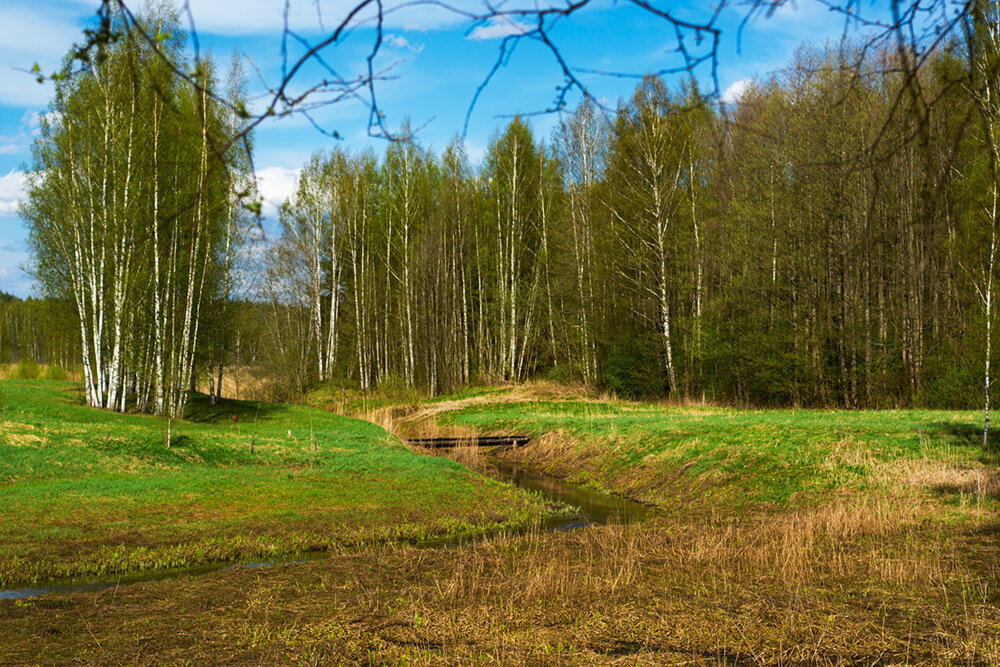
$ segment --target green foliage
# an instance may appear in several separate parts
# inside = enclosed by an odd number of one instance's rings
[[[61,366],[54,364],[49,364],[41,374],[40,379],[58,381],[62,381],[67,379],[67,373]]]
[[[604,385],[618,396],[629,398],[649,397],[662,395],[667,387],[667,383],[658,349],[657,341],[649,336],[621,335],[615,339],[605,360],[603,378]]]
[[[485,217],[476,231],[481,242],[476,250],[478,267],[491,267],[482,277],[483,307],[479,315],[497,343],[486,347],[484,376],[512,380],[523,379],[526,375],[524,360],[530,354],[533,358],[539,353],[535,344],[536,332],[531,329],[531,310],[542,274],[544,222],[544,161],[529,126],[519,117],[514,117],[502,133],[496,133],[490,143],[483,170],[487,183],[484,208]]]
[[[97,50],[85,49],[68,56],[67,75],[56,82],[54,99],[32,147],[31,175],[22,215],[28,226],[34,276],[51,301],[88,307],[64,319],[64,325],[77,325],[77,337],[90,341],[81,361],[92,377],[106,380],[88,387],[88,401],[94,406],[123,411],[127,389],[135,388],[134,404],[141,410],[181,414],[197,347],[196,333],[210,328],[207,314],[219,311],[205,304],[218,295],[226,301],[232,296],[227,288],[241,230],[249,220],[233,193],[244,186],[240,171],[248,168],[249,157],[238,153],[248,143],[232,141],[243,127],[221,100],[214,62],[199,57],[191,80],[176,77],[176,70],[187,70],[187,36],[179,27],[176,11],[163,4],[137,19],[141,27],[158,36],[156,50],[132,31],[123,31],[123,40],[97,40]],[[109,6],[103,19],[118,24],[128,19]],[[135,337],[151,338],[155,348],[139,353],[146,345]],[[82,59],[82,70],[69,72],[72,59]],[[204,312],[205,328],[198,328]]]
[[[79,359],[79,332],[75,326],[76,322],[75,309],[69,302],[61,300],[28,298],[23,300],[9,295],[0,295],[0,363],[8,363],[26,355],[40,363],[65,365],[76,364]]]
[[[22,357],[17,364],[14,371],[14,375],[16,379],[34,380],[39,378],[40,368],[36,361],[26,357]]]
[[[221,154],[203,189],[195,183],[204,152],[202,128],[216,139],[237,133],[247,116],[239,85],[233,86],[231,111],[208,103],[158,65],[146,71],[145,51],[116,42],[90,75],[58,83],[54,114],[43,123],[26,217],[34,227],[38,277],[50,294],[69,296],[92,288],[60,253],[75,218],[61,213],[105,196],[65,178],[72,151],[105,156],[86,183],[108,182],[116,206],[99,206],[93,221],[108,238],[121,238],[155,218],[156,246],[106,264],[98,299],[108,320],[99,350],[116,350],[111,319],[123,316],[123,331],[152,332],[150,293],[161,298],[159,350],[165,360],[190,349],[180,325],[186,313],[200,312],[197,368],[231,367],[238,343],[275,398],[300,401],[314,387],[356,381],[358,390],[439,394],[470,384],[543,377],[602,386],[624,396],[668,396],[756,406],[967,407],[981,401],[985,345],[984,289],[991,261],[990,226],[982,224],[989,202],[991,162],[967,86],[968,65],[953,51],[931,57],[919,86],[939,100],[916,126],[893,63],[897,55],[846,43],[841,49],[803,47],[781,72],[748,86],[738,102],[717,111],[690,82],[672,89],[661,77],[645,76],[612,117],[586,101],[555,131],[551,147],[537,140],[525,119],[515,118],[493,136],[481,166],[474,169],[458,139],[439,158],[416,143],[406,123],[381,156],[337,150],[316,154],[304,165],[295,195],[280,212],[281,237],[267,251],[262,293],[270,302],[232,299],[234,275],[228,232],[260,213],[245,158]],[[55,331],[28,304],[0,303],[0,360],[29,356],[67,368],[77,364],[80,336]],[[181,70],[196,69],[210,93],[216,90],[212,62],[186,63],[185,38],[170,16],[155,17],[157,38]],[[152,372],[143,345],[125,344],[124,368],[140,377],[136,406],[143,410]],[[175,365],[159,389],[183,403],[190,359]],[[207,303],[187,299],[188,274],[204,265]],[[124,304],[114,305],[114,268],[128,265]],[[210,251],[202,264],[186,254],[196,229]],[[185,167],[159,170],[153,158],[168,154]],[[112,142],[135,151],[105,151],[105,127]],[[103,108],[118,122],[104,125],[92,108]],[[131,244],[104,244],[112,256]],[[205,205],[200,215],[190,215],[194,199]],[[128,124],[133,116],[162,122]]]

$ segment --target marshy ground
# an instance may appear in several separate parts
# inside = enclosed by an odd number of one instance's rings
[[[77,594],[0,601],[0,661],[11,663],[444,664],[563,664],[1000,664],[1000,483],[997,461],[976,447],[974,412],[754,411],[628,403],[530,387],[465,393],[445,400],[381,406],[370,416],[404,434],[530,432],[533,444],[501,455],[589,485],[637,498],[658,508],[656,517],[638,525],[598,526],[574,532],[497,535],[469,547],[426,549],[379,541],[348,545],[330,539],[330,558],[313,562],[264,568],[230,570]],[[459,453],[474,468],[479,451]],[[2,492],[15,494],[18,482],[6,479]],[[8,500],[3,516],[17,511],[16,501]],[[463,507],[454,499],[446,515]]]

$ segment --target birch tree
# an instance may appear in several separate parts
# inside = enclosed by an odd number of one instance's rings
[[[196,352],[203,297],[220,277],[219,250],[229,193],[231,156],[213,91],[214,79],[211,63],[205,60],[197,72],[198,88],[181,86],[162,59],[137,42],[126,41],[108,48],[104,58],[94,55],[79,72],[68,73],[56,83],[56,95],[33,149],[33,169],[23,215],[28,222],[37,278],[48,295],[72,299],[78,316],[85,391],[88,405],[123,412],[133,401],[137,408],[179,417],[186,404]],[[149,29],[163,36],[158,49],[181,62],[185,42],[173,16],[164,13],[148,18]],[[152,331],[152,345],[143,338]]]
[[[541,243],[541,217],[539,186],[541,168],[540,155],[529,128],[520,118],[516,118],[491,143],[485,166],[489,197],[488,228],[481,231],[489,246],[479,250],[488,254],[484,262],[493,278],[492,285],[486,288],[491,310],[487,313],[494,342],[489,359],[490,373],[506,380],[522,379],[538,326],[539,289],[542,285],[543,267],[539,259]]]
[[[987,230],[979,269],[974,276],[974,283],[982,305],[985,325],[985,336],[983,372],[984,406],[984,422],[982,445],[985,450],[989,444],[992,375],[991,370],[992,342],[992,329],[996,295],[995,289],[997,253],[1000,242],[1000,212],[998,208],[1000,197],[1000,5],[994,0],[978,0],[970,4],[972,8],[966,23],[966,40],[970,62],[969,67],[970,79],[968,89],[978,116],[977,144],[982,147],[984,160],[982,181],[985,187],[977,201],[981,209],[974,214],[981,222],[978,226]]]
[[[598,326],[595,247],[595,234],[598,230],[596,205],[597,185],[604,175],[607,157],[609,127],[607,119],[591,101],[585,99],[571,116],[561,122],[556,134],[555,147],[557,155],[562,163],[568,202],[568,214],[571,234],[577,308],[576,318],[581,374],[585,384],[596,383],[598,375]]]
[[[680,121],[680,103],[672,98],[661,79],[647,76],[637,89],[629,104],[619,109],[610,161],[609,210],[621,247],[623,267],[620,271],[637,294],[652,297],[656,305],[657,322],[662,344],[664,369],[671,392],[679,390],[674,350],[674,341],[677,257],[679,249],[673,239],[677,236],[684,195],[682,176],[688,166],[686,156],[691,141],[685,127]]]
[[[401,351],[403,376],[407,387],[413,387],[416,381],[417,315],[415,311],[415,247],[429,216],[429,204],[428,157],[411,136],[408,123],[404,123],[401,133],[405,140],[391,144],[387,147],[383,168],[385,207],[383,211],[387,224],[387,282],[392,277],[399,290],[398,329],[402,338]],[[399,260],[395,263],[391,262],[394,249]]]

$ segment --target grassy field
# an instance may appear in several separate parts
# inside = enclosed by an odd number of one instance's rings
[[[703,406],[680,407],[637,403],[584,400],[505,400],[503,394],[494,399],[454,400],[452,409],[438,414],[435,423],[441,427],[483,433],[529,433],[536,444],[508,456],[581,483],[624,494],[671,511],[696,505],[718,511],[794,507],[827,500],[833,495],[851,492],[875,492],[900,485],[937,493],[968,513],[996,509],[997,482],[995,473],[1000,457],[980,449],[982,414],[969,411],[926,411],[741,410]],[[419,410],[410,420],[419,424]]]
[[[594,527],[575,532],[496,536],[462,549],[422,549],[374,541],[321,561],[152,582],[97,592],[0,603],[0,662],[85,663],[360,664],[1000,664],[1000,480],[996,458],[978,448],[977,414],[970,412],[748,411],[621,402],[545,386],[475,389],[435,400],[363,401],[341,395],[337,401],[402,434],[530,432],[532,444],[500,455],[600,488],[647,501],[663,511],[644,524]]]
[[[290,405],[227,401],[216,409],[200,398],[191,405],[185,420],[172,422],[168,447],[166,419],[95,411],[83,406],[77,384],[56,382],[0,381],[0,586],[7,587],[57,578],[115,574],[236,559],[249,559],[389,539],[415,540],[440,535],[477,532],[534,520],[545,506],[538,498],[475,475],[453,461],[415,454],[372,423]]]

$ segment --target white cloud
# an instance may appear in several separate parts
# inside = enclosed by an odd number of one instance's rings
[[[0,155],[16,155],[26,152],[32,138],[40,133],[39,123],[40,115],[36,110],[28,109],[22,116],[18,133],[10,135],[0,135]]]
[[[58,69],[62,58],[74,42],[81,41],[82,33],[76,21],[81,18],[91,16],[93,9],[82,16],[78,10],[62,6],[53,6],[43,1],[33,4],[24,3],[21,7],[0,4],[0,23],[3,27],[3,38],[0,42],[0,104],[39,107],[47,103],[54,91],[51,82],[38,83],[35,75],[28,72],[37,62],[43,73],[49,74]]]
[[[0,290],[24,298],[30,295],[33,285],[32,279],[19,268],[29,261],[28,252],[13,247],[0,245]]]
[[[478,26],[468,34],[467,39],[476,41],[496,39],[514,35],[518,35],[523,34],[531,30],[532,26],[526,23],[516,21],[506,16],[497,16],[490,19],[484,24]]]
[[[485,157],[488,149],[482,144],[472,140],[466,139],[464,143],[464,147],[467,155],[471,163],[475,165],[481,164]]]
[[[80,18],[89,18],[94,15],[92,11],[83,13],[67,8],[56,8],[45,2],[35,3],[23,3],[19,6],[4,3],[0,8],[0,21],[4,26],[3,48],[15,53],[44,54],[60,58],[67,52],[72,43],[82,39],[82,30],[74,22]],[[30,61],[26,66],[30,68]]]
[[[226,35],[249,34],[280,34],[284,20],[284,0],[187,0],[198,31]],[[434,2],[403,0],[383,0],[383,29],[434,30],[467,23],[469,15],[481,15],[489,12],[489,4],[481,0],[449,0],[447,8]],[[288,15],[289,27],[300,34],[307,35],[320,30],[320,16],[325,33],[331,31],[357,6],[357,0],[290,0]],[[561,0],[511,0],[502,4],[503,10],[563,7]],[[355,16],[351,25],[356,26],[363,22],[373,23],[377,12],[375,4]],[[187,27],[188,17],[182,14],[182,23]]]
[[[196,29],[200,32],[210,32],[229,35],[247,33],[263,33],[282,30],[284,19],[284,2],[276,2],[272,0],[190,0],[189,5]],[[316,6],[315,0],[306,2],[290,2],[288,18],[290,28],[300,31],[304,28],[315,26],[317,21]],[[180,17],[184,28],[188,27],[189,17],[185,14]]]
[[[293,195],[297,188],[299,175],[302,169],[297,168],[291,169],[279,166],[270,166],[260,169],[256,173],[258,190],[263,199],[262,210],[263,215],[269,218],[276,218],[278,208],[286,200]]]
[[[284,22],[284,2],[280,0],[188,0],[192,16],[198,31],[228,35],[243,34],[276,34],[282,29]],[[327,32],[337,26],[358,3],[354,0],[290,0],[288,15],[289,27],[302,35],[320,30],[320,17]],[[411,3],[404,0],[383,3],[383,27],[402,27],[412,24],[427,29],[457,23],[461,18],[432,4]],[[354,17],[352,25],[373,21],[377,11],[374,4]],[[483,5],[467,0],[459,0],[459,6],[469,5],[481,11]],[[186,26],[189,18],[184,14],[182,21]]]
[[[26,176],[23,171],[16,170],[12,170],[5,176],[0,176],[0,218],[10,217],[16,215],[19,202],[23,200],[25,196]]]
[[[413,44],[403,36],[396,34],[390,34],[386,36],[386,41],[392,46],[402,49],[408,50],[415,54],[418,54],[422,52],[424,48],[424,44],[416,45]]]
[[[750,86],[752,82],[752,78],[743,78],[732,83],[721,95],[720,101],[725,104],[733,104],[737,103],[744,93]]]
[[[40,123],[42,116],[36,109],[28,109],[23,113],[21,120],[22,129],[33,137],[38,136],[41,132]],[[46,116],[52,117],[56,115],[55,112],[49,112]]]

